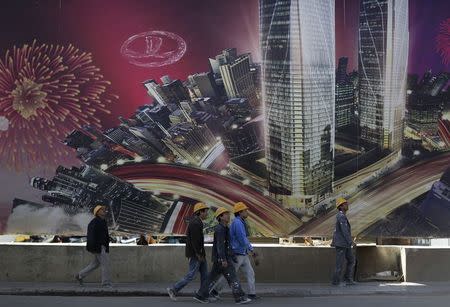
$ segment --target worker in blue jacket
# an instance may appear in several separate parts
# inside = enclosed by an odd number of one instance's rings
[[[248,208],[243,202],[237,202],[234,206],[234,213],[235,217],[231,223],[230,232],[230,244],[236,261],[232,263],[237,273],[240,269],[243,272],[246,278],[248,287],[248,299],[254,300],[260,298],[256,295],[255,280],[255,274],[249,256],[256,257],[253,247],[248,238],[249,236],[248,226],[246,221],[249,215]],[[219,294],[225,285],[225,281],[222,277],[214,286],[211,290],[211,296],[218,298],[220,298]]]
[[[334,246],[336,250],[336,265],[332,283],[334,285],[339,285],[341,281],[342,271],[346,260],[347,266],[344,278],[347,285],[354,285],[353,275],[353,271],[355,264],[355,258],[351,248],[356,246],[351,235],[351,227],[346,215],[349,208],[347,200],[341,197],[337,199],[336,204],[338,211],[336,218],[336,223],[331,246]]]

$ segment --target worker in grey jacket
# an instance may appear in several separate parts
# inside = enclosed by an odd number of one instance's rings
[[[334,246],[336,250],[336,266],[332,282],[333,285],[339,285],[341,281],[342,272],[345,260],[347,263],[347,268],[344,277],[344,279],[347,285],[354,285],[353,276],[353,271],[355,263],[355,258],[351,248],[356,246],[351,235],[351,227],[345,213],[348,211],[348,201],[341,197],[337,199],[336,204],[338,211],[336,218],[336,225],[331,246]]]

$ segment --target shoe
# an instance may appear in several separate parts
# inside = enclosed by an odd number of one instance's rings
[[[236,304],[247,304],[251,302],[252,300],[248,298],[242,297],[244,298],[240,298],[237,302],[236,300]]]
[[[109,289],[113,289],[114,288],[112,284],[108,283],[109,284],[104,284],[103,283],[102,288]]]
[[[200,303],[206,304],[209,303],[209,300],[206,298],[199,296],[201,295],[195,294],[196,295],[192,298],[195,300]]]
[[[83,280],[79,275],[78,273],[73,277],[78,281],[79,285],[80,286],[84,286]]]
[[[213,296],[209,296],[211,297],[208,297],[208,301],[211,302],[215,302],[219,300],[215,297]]]
[[[252,301],[261,299],[261,297],[255,294],[250,294],[249,293],[248,298],[252,300]]]
[[[346,282],[346,286],[353,286],[357,284],[352,280],[349,280],[347,281]]]
[[[331,285],[335,287],[342,287],[345,285],[339,282],[332,282]]]
[[[176,295],[174,290],[171,288],[167,288],[167,291],[169,296],[172,301],[177,301]]]
[[[213,302],[215,301],[219,301],[221,300],[221,296],[220,295],[216,290],[212,290],[210,293],[210,295],[209,300]]]

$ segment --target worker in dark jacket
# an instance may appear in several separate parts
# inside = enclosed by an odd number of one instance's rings
[[[219,223],[215,228],[212,255],[212,261],[213,263],[212,268],[208,276],[208,282],[203,284],[200,289],[195,295],[194,299],[202,303],[206,303],[209,302],[209,294],[211,285],[215,283],[220,276],[224,276],[228,283],[232,291],[234,297],[237,304],[245,304],[252,301],[246,297],[241,286],[232,263],[237,261],[231,249],[230,242],[230,238],[228,225],[230,221],[230,212],[225,208],[221,207],[216,210],[215,217]]]
[[[336,219],[336,224],[331,245],[335,247],[336,251],[336,264],[335,271],[332,282],[333,285],[339,285],[341,281],[342,272],[345,260],[346,260],[347,264],[346,272],[344,276],[344,279],[347,285],[354,285],[353,276],[353,271],[355,263],[355,258],[351,248],[356,246],[351,235],[351,227],[345,213],[348,211],[349,207],[347,200],[341,197],[337,199],[336,204],[338,211]]]
[[[236,272],[242,271],[247,280],[248,292],[248,298],[255,300],[260,297],[256,295],[255,280],[255,274],[249,256],[250,255],[257,261],[257,255],[254,251],[253,247],[248,238],[249,234],[248,226],[246,221],[249,216],[248,208],[247,205],[242,202],[237,202],[234,206],[234,213],[235,217],[232,222],[230,228],[230,243],[232,251],[237,260],[233,265]],[[225,283],[225,279],[221,277],[210,291],[210,295],[220,299],[219,294],[224,287]]]
[[[105,206],[101,205],[97,205],[93,211],[95,218],[88,224],[87,237],[87,244],[86,248],[94,257],[93,261],[85,268],[78,273],[75,277],[82,286],[83,284],[83,279],[90,273],[101,266],[102,276],[102,286],[107,287],[112,287],[110,276],[109,246],[110,239],[106,219],[107,210]]]
[[[189,223],[187,231],[186,242],[185,255],[189,260],[189,271],[182,279],[167,289],[169,296],[172,300],[176,301],[176,297],[179,291],[195,278],[196,273],[200,271],[201,282],[201,286],[207,282],[207,268],[206,255],[204,247],[203,222],[201,222],[207,218],[209,207],[203,203],[200,202],[194,205],[194,216]]]

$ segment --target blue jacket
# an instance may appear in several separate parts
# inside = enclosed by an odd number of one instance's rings
[[[351,227],[346,216],[343,212],[339,211],[336,217],[336,224],[332,242],[331,246],[346,248],[351,248],[353,241],[351,235]]]
[[[253,251],[253,248],[247,237],[247,232],[246,228],[245,223],[241,217],[237,216],[233,221],[230,228],[230,242],[232,250],[234,254],[243,255],[247,255],[249,251]]]

